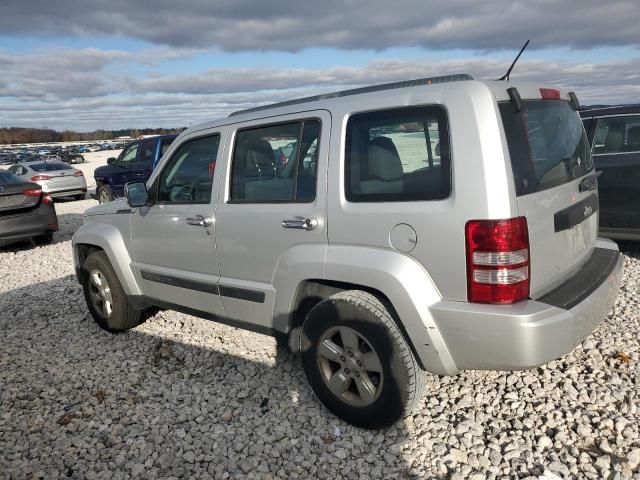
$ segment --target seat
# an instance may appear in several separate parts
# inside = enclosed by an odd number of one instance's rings
[[[403,172],[402,164],[396,148],[391,139],[384,137],[378,137],[371,142],[368,151],[367,159],[368,163],[369,179],[360,182],[361,192],[365,194],[374,194],[401,193],[404,191]],[[386,138],[386,140],[377,140],[381,138]]]
[[[624,140],[622,130],[622,125],[620,122],[616,122],[612,121],[609,125],[609,129],[605,141],[605,147],[602,153],[619,153],[622,149]]]

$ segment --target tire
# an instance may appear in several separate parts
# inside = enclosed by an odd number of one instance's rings
[[[387,309],[377,297],[362,291],[352,290],[338,293],[318,303],[308,314],[303,325],[303,344],[302,361],[309,383],[316,394],[329,410],[347,422],[360,427],[371,429],[383,428],[391,425],[413,411],[422,401],[425,384],[425,373],[421,370],[401,332]],[[336,390],[344,392],[339,395]]]
[[[133,309],[104,251],[100,250],[92,253],[87,257],[83,265],[82,284],[85,298],[89,311],[98,325],[105,330],[114,333],[124,332],[137,326],[144,322],[148,316],[145,311]],[[107,306],[108,301],[110,305],[110,310]]]
[[[45,234],[37,236],[33,239],[37,246],[38,245],[45,245],[49,244],[53,242],[53,234],[54,233],[50,232]]]
[[[98,200],[100,204],[107,203],[113,200],[113,195],[111,190],[109,186],[107,185],[103,185],[98,188],[97,193]]]

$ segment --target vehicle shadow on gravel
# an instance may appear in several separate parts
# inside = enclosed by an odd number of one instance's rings
[[[9,472],[9,478],[67,476],[86,479],[107,471],[126,477],[137,474],[146,479],[167,476],[191,478],[203,477],[304,478],[408,477],[411,463],[404,451],[414,448],[406,425],[401,423],[383,431],[374,432],[355,428],[336,418],[317,400],[307,382],[298,357],[278,348],[271,338],[170,311],[162,311],[134,330],[114,336],[100,329],[88,314],[81,287],[71,274],[63,278],[19,288],[0,294],[0,330],[3,334],[0,352],[0,461],[0,471]]]

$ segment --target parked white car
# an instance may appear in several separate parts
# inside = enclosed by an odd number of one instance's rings
[[[25,181],[36,183],[42,187],[43,192],[48,193],[53,197],[74,197],[77,199],[84,199],[86,195],[87,189],[86,181],[82,171],[72,167],[65,163],[60,161],[49,161],[37,160],[39,161],[25,162],[11,166],[8,170]]]

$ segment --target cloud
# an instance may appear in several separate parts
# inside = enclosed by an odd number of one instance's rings
[[[359,66],[337,66],[330,68],[286,68],[276,67],[212,68],[201,72],[180,74],[164,73],[166,65],[158,65],[158,58],[179,59],[174,50],[149,49],[134,53],[99,49],[66,50],[56,49],[21,55],[0,51],[0,64],[4,76],[0,82],[1,126],[43,126],[89,130],[96,128],[182,126],[227,115],[233,111],[264,104],[365,85],[454,73],[469,73],[479,79],[494,79],[503,74],[508,65],[503,59],[480,56],[452,60],[414,59],[381,59]],[[575,90],[583,103],[620,103],[637,102],[640,98],[640,57],[608,62],[582,63],[525,58],[521,59],[512,75],[513,80],[528,80],[544,85],[555,85]],[[140,64],[148,65],[147,69],[140,69]]]
[[[601,46],[639,45],[640,9],[636,0],[567,0],[559,3],[546,0],[493,0],[481,2],[474,0],[439,0],[435,1],[413,0],[390,1],[386,0],[325,0],[321,2],[293,2],[287,0],[191,0],[178,3],[172,0],[144,0],[133,2],[126,0],[85,0],[81,2],[40,0],[3,0],[0,30],[5,35],[66,36],[122,36],[175,47],[213,47],[228,51],[257,50],[297,51],[311,47],[384,49],[396,46],[417,46],[433,49],[516,49],[527,38],[532,39],[532,47],[566,46],[578,48]]]

